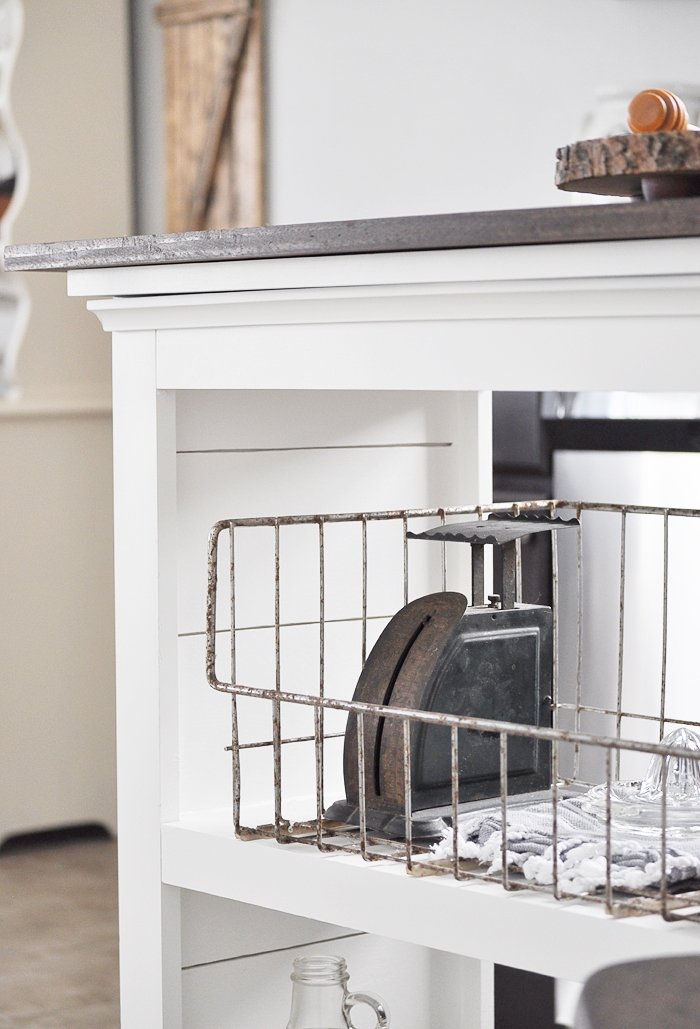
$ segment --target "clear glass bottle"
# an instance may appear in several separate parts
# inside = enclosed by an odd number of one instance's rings
[[[389,1015],[386,1007],[380,999],[370,994],[360,993],[348,994],[347,983],[349,977],[345,960],[335,956],[313,955],[296,959],[291,977],[293,988],[291,1012],[287,1029],[354,1029],[350,1014],[352,1006],[362,1003],[369,1005],[374,1010],[377,1021],[377,1029],[386,1029],[389,1025]]]

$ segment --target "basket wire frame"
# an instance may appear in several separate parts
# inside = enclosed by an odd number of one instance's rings
[[[387,860],[403,862],[409,875],[451,874],[458,880],[476,879],[499,882],[506,890],[526,890],[549,893],[557,900],[573,898],[561,889],[559,859],[553,861],[551,886],[527,881],[509,863],[507,831],[501,831],[501,870],[487,871],[459,857],[459,729],[468,729],[497,734],[500,742],[500,813],[503,827],[508,819],[508,740],[513,736],[551,742],[552,854],[559,855],[559,806],[562,788],[593,786],[580,778],[581,747],[593,747],[604,752],[606,793],[605,850],[605,888],[576,898],[603,903],[608,914],[619,915],[660,912],[665,920],[700,921],[700,892],[671,895],[668,886],[667,851],[667,760],[662,762],[659,890],[624,891],[612,886],[613,840],[611,784],[620,775],[620,757],[625,752],[693,759],[694,754],[683,748],[621,737],[623,719],[657,722],[660,741],[668,724],[700,727],[700,722],[666,715],[668,639],[669,519],[700,519],[700,510],[551,500],[461,507],[223,520],[214,524],[209,537],[206,624],[206,670],[208,685],[231,696],[231,742],[234,831],[239,840],[273,838],[280,844],[295,842],[313,845],[323,852],[354,851],[366,861]],[[361,523],[362,596],[360,617],[329,620],[335,622],[361,621],[362,665],[367,657],[367,627],[368,617],[368,522],[401,522],[403,555],[403,602],[409,603],[408,525],[412,519],[467,517],[481,518],[495,511],[540,511],[553,518],[558,510],[574,511],[579,521],[586,510],[620,515],[620,573],[616,708],[584,703],[582,692],[583,617],[583,559],[582,524],[576,529],[576,638],[574,703],[560,700],[560,567],[557,532],[551,532],[553,638],[552,727],[540,727],[437,712],[397,708],[326,696],[326,635],[325,527],[333,523]],[[623,710],[627,519],[630,514],[663,518],[662,646],[659,715]],[[428,848],[413,841],[411,790],[411,724],[416,722],[450,727],[452,852],[450,860],[436,860]],[[403,721],[403,768],[405,836],[401,842],[372,836],[367,827],[365,743],[365,714]],[[280,617],[280,526],[318,525],[319,619],[312,622],[282,623]],[[274,625],[239,627],[236,620],[236,529],[264,527],[274,529]],[[327,822],[325,818],[324,771],[325,741],[345,734],[325,732],[325,712],[330,709],[354,714],[357,722],[359,797],[359,828]],[[281,690],[281,628],[301,624],[319,626],[319,693],[292,693]],[[271,746],[273,757],[274,824],[252,827],[241,826],[241,750]],[[283,815],[282,746],[313,742],[315,777],[315,819],[291,824]],[[274,629],[275,684],[272,690],[237,683],[237,634],[249,628]],[[227,533],[229,550],[229,630],[231,683],[217,679],[217,612],[219,540]],[[240,743],[237,698],[247,697],[272,703],[272,739],[253,743]],[[313,707],[314,735],[282,739],[281,704]],[[583,714],[614,716],[615,736],[582,732]],[[563,743],[573,748],[572,776],[560,775],[560,747]],[[516,598],[522,603],[522,559],[519,539],[516,552]],[[445,542],[441,542],[440,575],[443,592],[448,586]],[[560,714],[572,712],[574,729],[560,727]],[[484,585],[471,581],[475,597]]]

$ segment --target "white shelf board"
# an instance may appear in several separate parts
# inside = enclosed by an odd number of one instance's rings
[[[598,968],[621,961],[700,952],[700,924],[664,922],[660,916],[610,918],[601,905],[577,900],[557,901],[545,894],[521,891],[507,893],[499,885],[474,881],[458,883],[450,875],[412,878],[401,864],[385,861],[364,863],[358,855],[320,854],[314,847],[298,844],[281,846],[270,840],[243,842],[235,839],[229,811],[202,812],[162,828],[162,876],[165,883],[426,946],[580,982]]]

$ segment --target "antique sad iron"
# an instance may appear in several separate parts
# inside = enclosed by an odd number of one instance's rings
[[[552,609],[542,605],[516,604],[516,540],[530,534],[578,525],[578,521],[530,514],[516,516],[498,513],[487,520],[448,524],[409,537],[413,539],[465,542],[472,546],[472,607],[461,593],[445,592],[422,597],[403,607],[385,628],[366,661],[352,699],[361,702],[471,716],[539,726],[551,725],[552,683]],[[364,725],[366,825],[369,830],[393,837],[405,836],[403,720],[365,714]],[[423,838],[440,835],[443,814],[451,815],[451,735],[449,727],[411,722],[411,776],[413,836]],[[494,798],[500,794],[500,748],[498,734],[459,729],[459,797],[461,806]],[[545,741],[510,736],[508,743],[508,794],[532,793],[549,787],[551,779],[551,746]],[[325,818],[359,825],[359,787],[357,718],[350,714],[345,735],[344,764],[346,799],[331,805]],[[503,566],[503,594],[484,604],[484,546],[500,547]]]

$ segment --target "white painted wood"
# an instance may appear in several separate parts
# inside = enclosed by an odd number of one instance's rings
[[[68,293],[73,296],[125,296],[203,293],[225,291],[367,285],[371,284],[517,280],[700,274],[700,241],[696,238],[553,244],[527,246],[319,257],[309,257],[100,269],[72,270],[68,272]]]
[[[188,969],[183,972],[183,1029],[248,1029],[252,1026],[268,1029],[283,1027],[289,1018],[292,987],[289,977],[296,957],[312,954],[336,954],[346,959],[350,976],[348,987],[349,991],[370,992],[378,995],[388,1004],[392,1026],[402,1029],[439,1029],[447,1025],[460,1029],[481,1029],[478,1023],[458,1020],[446,1022],[442,1020],[448,1000],[452,1000],[450,1014],[462,1015],[460,994],[464,984],[459,974],[448,982],[441,972],[442,956],[425,947],[378,936],[361,935],[312,945],[281,950]],[[369,1008],[355,1006],[352,1017],[359,1029],[373,1029],[376,1019]],[[437,977],[447,996],[440,997],[435,987]]]
[[[400,395],[396,404],[390,394],[377,394],[370,416],[372,394],[282,393],[283,411],[276,414],[274,393],[230,393],[230,412],[240,404],[251,419],[239,437],[237,424],[227,428],[226,410],[218,408],[215,444],[228,443],[230,450],[178,454],[179,632],[204,631],[203,595],[206,588],[206,563],[201,559],[209,530],[219,519],[249,517],[468,504],[486,500],[486,482],[479,483],[477,461],[469,461],[468,450],[486,447],[486,467],[490,451],[489,424],[478,424],[488,406],[472,394],[466,398],[454,393]],[[309,539],[307,562],[317,563],[317,531],[312,527],[289,527],[282,530],[288,540]],[[295,595],[295,617],[317,616],[317,584],[314,580],[308,607],[298,611],[298,586]],[[355,539],[357,526],[328,526],[329,546],[342,536]],[[264,530],[247,532],[239,559],[246,563],[246,547],[255,546],[255,539],[267,540]],[[240,624],[260,624],[259,619],[269,622],[270,611],[265,608]],[[400,601],[401,583],[387,583],[392,602]],[[333,608],[334,598],[331,594],[329,618],[350,612]],[[200,394],[199,410],[206,410],[206,394]],[[337,413],[338,436],[331,429]],[[371,526],[376,534],[386,530],[384,526]],[[269,442],[282,442],[282,447],[265,447]],[[313,422],[317,417],[319,426],[314,434]],[[394,571],[402,581],[401,566]]]
[[[516,281],[459,282],[258,291],[254,292],[193,294],[177,297],[119,298],[89,301],[89,309],[96,313],[107,331],[152,328],[159,329],[228,326],[459,320],[463,321],[544,318],[599,318],[605,316],[697,315],[700,310],[700,275],[651,276],[569,279],[524,279]]]
[[[448,1026],[455,1026],[461,1029],[494,1029],[494,963],[434,950],[431,953],[431,973],[430,980],[432,1025],[437,1029]]]
[[[204,682],[204,598],[206,590],[205,544],[211,526],[220,519],[351,510],[377,510],[475,503],[490,498],[490,402],[476,394],[427,393],[220,392],[188,392],[178,399],[178,451],[209,442],[230,447],[242,442],[250,452],[178,454],[178,562],[180,734],[179,769],[182,811],[231,806],[231,763],[223,748],[229,741],[229,699],[214,693]],[[327,619],[355,618],[353,625],[328,624],[325,638],[326,688],[328,695],[350,699],[361,667],[361,546],[359,525],[328,526],[325,531],[325,612]],[[312,526],[281,528],[281,613],[285,623],[314,622],[318,617],[318,530]],[[237,539],[238,626],[270,625],[274,619],[272,530],[240,530]],[[402,536],[399,523],[369,525],[369,646],[373,644],[389,617],[402,603]],[[282,630],[282,684],[289,690],[313,688],[318,679],[318,628],[310,624]],[[238,634],[238,681],[274,686],[274,634],[268,629]],[[267,821],[273,795],[268,750],[244,754],[244,803],[253,822]],[[293,766],[285,765],[285,794],[314,812],[313,747],[303,744],[295,747]],[[417,544],[410,558],[410,597],[441,589],[440,553]],[[270,739],[270,705],[244,701],[240,707],[240,737],[247,742]],[[326,792],[329,802],[343,797],[342,740],[327,749]],[[284,735],[313,735],[310,710],[284,708]],[[468,567],[450,563],[449,587],[468,591]],[[328,732],[343,732],[345,715],[328,712]],[[219,609],[221,628],[228,626],[228,604],[222,600]]]
[[[155,342],[154,333],[115,335],[113,348],[114,418],[116,656],[118,683],[117,710],[118,753],[120,904],[120,948],[123,1029],[163,1026],[178,1029],[178,1016],[179,924],[177,891],[161,894],[158,828],[160,818],[177,809],[176,746],[176,638],[174,516],[175,502],[175,398],[155,391]]]
[[[179,1025],[180,941],[184,942],[184,1025],[205,1029],[251,1021],[260,995],[245,984],[270,979],[269,1019],[291,952],[279,948],[316,945],[319,931],[369,933],[343,942],[358,954],[372,954],[378,937],[389,938],[384,954],[411,954],[416,972],[400,994],[415,998],[403,1023],[489,1029],[493,1022],[493,961],[578,981],[608,961],[700,951],[698,927],[649,918],[610,920],[599,907],[440,878],[413,879],[399,866],[319,854],[309,847],[236,842],[231,829],[230,701],[206,687],[203,671],[203,613],[206,534],[214,521],[228,517],[468,503],[490,500],[490,389],[670,390],[700,387],[700,245],[695,239],[241,262],[70,273],[72,292],[133,294],[91,305],[106,326],[115,329],[115,451],[124,1029]],[[283,530],[282,620],[312,622],[317,615],[315,532]],[[250,535],[236,542],[242,626],[272,622],[271,541]],[[327,618],[355,617],[358,596],[356,525],[327,528]],[[391,592],[400,576],[387,526],[370,537],[370,614],[389,615],[402,601]],[[357,675],[358,623],[337,623],[327,629],[327,690],[349,697]],[[305,688],[317,675],[317,631],[313,625],[283,631],[282,684]],[[306,816],[314,779],[310,748],[300,745],[285,763],[285,815]],[[247,751],[243,803],[251,821],[269,821],[270,753]],[[270,630],[241,632],[238,681],[270,682]],[[242,733],[247,741],[269,738],[269,715],[263,703],[240,704]],[[339,745],[329,744],[328,800],[343,792]],[[432,588],[430,558],[418,558],[410,579],[419,593]],[[290,712],[282,732],[307,732],[308,712]],[[430,986],[447,978],[456,985],[429,1009]]]
[[[182,962],[183,968],[260,953],[273,949],[280,949],[348,936],[357,931],[327,923],[185,889],[181,891]]]
[[[177,393],[177,452],[213,449],[276,449],[320,447],[354,447],[397,444],[444,443],[454,441],[459,430],[459,408],[461,394],[415,392],[342,390],[321,394],[317,391],[270,390],[266,391],[182,390]]]
[[[495,1011],[494,972],[494,963],[487,961],[479,961],[479,1000],[478,1023],[481,1029],[494,1029]],[[468,989],[463,1004],[464,1009],[469,1010],[470,1001],[474,994],[474,990]]]
[[[361,333],[353,324],[290,326],[283,330],[268,326],[199,329],[196,349],[191,346],[191,330],[159,330],[157,383],[160,388],[300,389],[501,390],[594,390],[667,391],[695,389],[700,381],[700,316],[670,318],[656,316],[588,319],[483,320],[467,324],[457,321],[395,322],[363,324]]]
[[[180,775],[182,811],[198,811],[231,803],[231,763],[223,748],[229,743],[229,699],[208,689],[204,680],[203,598],[206,590],[205,542],[212,524],[223,518],[302,513],[432,507],[472,503],[490,498],[490,403],[483,397],[453,393],[249,392],[221,393],[189,392],[178,400],[178,450],[242,444],[249,452],[180,453],[178,457],[178,580],[180,651]],[[359,525],[328,525],[325,531],[325,598],[327,619],[355,618],[353,624],[328,624],[326,635],[326,689],[329,695],[350,699],[361,669],[361,538]],[[281,613],[283,622],[312,622],[318,618],[318,531],[314,525],[281,528]],[[403,559],[401,522],[368,526],[368,598],[370,647],[389,618],[403,603]],[[272,530],[237,531],[237,625],[269,625],[273,620],[274,555]],[[306,691],[318,681],[318,628],[307,625],[290,627],[282,632],[282,683],[284,689]],[[240,633],[238,639],[238,681],[274,687],[274,636],[269,629]],[[268,750],[244,754],[244,803],[257,809],[245,817],[260,823],[270,816],[258,808],[272,800]],[[312,745],[297,745],[292,768],[285,763],[285,794],[315,809]],[[441,587],[438,550],[411,548],[409,586],[411,599]],[[240,738],[248,742],[270,739],[269,704],[244,701],[240,707]],[[328,745],[326,781],[328,802],[344,796],[341,740]],[[284,708],[284,735],[313,735],[311,711]],[[450,564],[449,587],[469,590],[464,561]],[[330,711],[327,731],[343,732],[346,716]],[[227,604],[221,601],[220,625],[227,625]],[[460,547],[454,557],[467,558]]]
[[[234,839],[228,811],[206,815],[163,827],[163,881],[223,897],[240,900],[470,957],[579,981],[607,964],[647,957],[700,952],[700,933],[695,925],[663,922],[659,915],[612,920],[600,905],[573,901],[557,903],[548,894],[508,893],[497,884],[459,883],[449,876],[415,879],[407,875],[403,867],[386,862],[364,864],[360,857],[320,855],[313,847],[300,845],[280,847],[272,841],[241,842]]]
[[[161,910],[162,983],[161,987],[162,1003],[162,1029],[179,1029],[182,1025],[182,977],[181,973],[182,947],[181,890],[176,887],[162,884],[160,892]],[[121,1019],[122,1029],[126,1029],[127,1023],[122,1012]],[[154,978],[149,985],[152,988],[157,987],[158,981]],[[133,1018],[133,996],[130,1007]],[[156,999],[155,989],[152,996]]]

